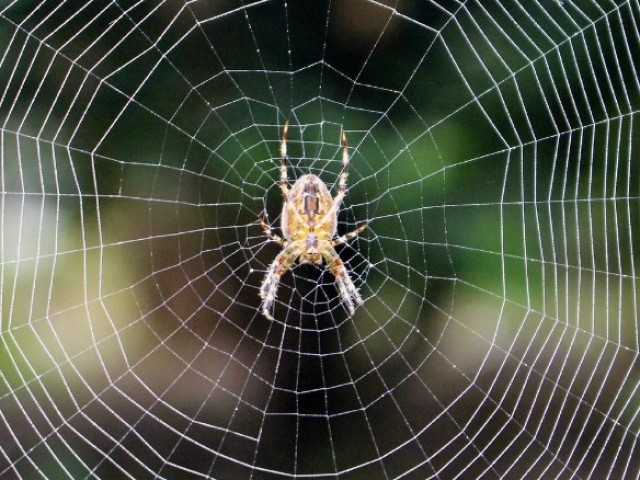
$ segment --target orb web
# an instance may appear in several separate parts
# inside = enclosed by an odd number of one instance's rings
[[[638,477],[638,300],[639,154],[637,129],[640,91],[635,61],[640,49],[640,7],[636,1],[370,1],[288,2],[267,0],[218,2],[88,0],[84,3],[16,0],[0,9],[0,419],[0,478],[265,479],[299,478],[462,479],[534,478],[625,479]],[[341,166],[340,131],[346,131],[351,159],[347,193],[338,217],[338,236],[367,221],[367,230],[336,249],[364,300],[351,317],[326,266],[297,264],[282,276],[271,322],[262,315],[258,293],[268,267],[282,248],[264,235],[258,219],[264,218],[280,236],[279,143],[288,120],[289,183],[307,173],[317,174],[336,194]]]

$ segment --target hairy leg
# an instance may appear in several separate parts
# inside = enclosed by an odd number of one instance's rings
[[[289,243],[276,257],[269,267],[261,286],[259,295],[262,299],[262,311],[265,317],[270,320],[275,320],[270,312],[275,301],[277,290],[281,277],[296,261],[306,247],[305,243],[300,241],[295,241]]]
[[[283,130],[280,147],[280,179],[279,183],[285,205],[285,208],[296,216],[296,220],[302,224],[303,220],[298,211],[291,197],[288,185],[288,181],[287,166],[288,162],[287,145],[288,123],[286,121]]]
[[[276,242],[282,246],[283,248],[287,246],[288,242],[278,235],[274,233],[269,225],[265,222],[263,218],[259,218],[260,223],[264,233],[271,240]]]
[[[367,227],[367,223],[363,223],[354,230],[350,232],[332,240],[332,246],[336,246],[346,242],[356,237]]]
[[[318,227],[336,217],[346,193],[348,174],[348,168],[350,160],[348,153],[348,146],[346,137],[346,133],[342,129],[341,134],[342,156],[342,168],[339,175],[338,192],[334,198],[333,204],[324,215],[317,223]]]
[[[334,276],[343,301],[346,303],[348,311],[353,316],[355,312],[355,307],[354,302],[359,305],[363,303],[363,300],[348,274],[348,273],[342,261],[337,253],[328,241],[328,245],[322,246],[322,254],[330,270]]]

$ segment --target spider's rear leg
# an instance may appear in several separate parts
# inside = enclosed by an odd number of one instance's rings
[[[354,299],[356,304],[361,305],[363,302],[361,295],[353,283],[342,261],[337,253],[330,244],[327,247],[323,248],[323,256],[330,270],[335,277],[342,300],[346,303],[349,313],[353,316],[355,312]]]
[[[269,267],[261,286],[259,295],[262,299],[262,311],[265,317],[270,320],[274,319],[270,312],[275,301],[278,286],[282,275],[294,264],[305,248],[305,242],[295,241],[289,243],[276,257]]]

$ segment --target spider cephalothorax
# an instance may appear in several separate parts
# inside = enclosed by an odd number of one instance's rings
[[[260,293],[263,314],[269,319],[274,320],[270,312],[274,302],[280,278],[296,262],[321,264],[324,259],[335,278],[341,296],[352,316],[355,310],[354,302],[361,305],[362,298],[351,280],[345,267],[334,247],[355,237],[366,227],[366,223],[349,233],[336,238],[337,218],[341,204],[346,192],[349,158],[345,132],[341,132],[342,156],[342,168],[339,179],[338,193],[333,198],[325,183],[317,176],[313,174],[302,175],[289,189],[287,182],[287,149],[286,145],[288,124],[285,124],[280,147],[280,187],[284,201],[281,219],[282,238],[275,234],[267,223],[260,219],[261,226],[268,237],[284,247],[271,264],[261,286]]]

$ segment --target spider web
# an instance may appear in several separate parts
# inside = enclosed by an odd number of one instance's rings
[[[631,479],[640,476],[640,398],[638,258],[639,198],[640,4],[636,1],[346,1],[36,1],[17,0],[0,7],[0,310],[0,478],[264,479],[301,478],[380,479]],[[282,277],[272,323],[261,314],[258,293],[266,271],[281,247],[264,236],[258,220],[263,216],[280,236],[279,144],[284,122],[289,121],[289,181],[314,172],[335,192],[341,166],[340,131],[346,130],[351,158],[347,197],[339,214],[338,236],[367,221],[367,230],[337,250],[365,303],[350,317],[325,266],[296,265]]]

